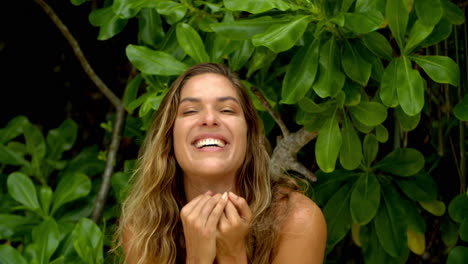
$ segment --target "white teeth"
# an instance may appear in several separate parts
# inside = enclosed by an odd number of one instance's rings
[[[225,144],[222,140],[211,138],[205,138],[207,139],[202,139],[198,141],[194,144],[196,148],[200,148],[208,146],[212,146],[223,147],[225,146]]]

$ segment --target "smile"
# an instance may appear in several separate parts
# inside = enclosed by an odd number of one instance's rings
[[[194,144],[194,146],[199,149],[203,148],[214,147],[218,147],[222,148],[225,146],[225,142],[219,139],[211,138],[207,138],[196,141]]]

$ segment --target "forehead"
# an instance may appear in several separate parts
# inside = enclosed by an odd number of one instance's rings
[[[203,98],[231,96],[237,99],[239,98],[238,94],[236,89],[230,80],[223,76],[218,74],[212,73],[205,73],[203,74],[197,75],[189,79],[181,89],[181,100],[185,97],[199,97]]]

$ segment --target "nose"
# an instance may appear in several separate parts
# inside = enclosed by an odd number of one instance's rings
[[[203,115],[201,117],[201,122],[202,126],[218,126],[219,124],[218,116],[215,110],[211,109],[206,109],[203,111]]]

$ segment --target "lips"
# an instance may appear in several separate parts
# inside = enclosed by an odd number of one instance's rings
[[[192,143],[192,145],[198,149],[214,147],[219,148],[224,148],[228,143],[224,138],[224,137],[217,135],[204,135],[197,137]]]

